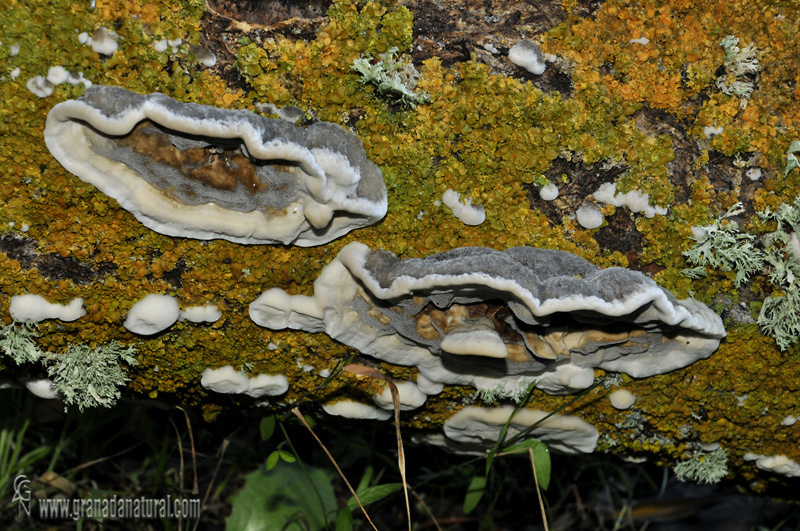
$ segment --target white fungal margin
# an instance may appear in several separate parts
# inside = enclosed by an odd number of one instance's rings
[[[399,396],[399,406],[401,410],[411,410],[421,407],[425,402],[428,396],[422,392],[417,384],[409,381],[395,383]],[[372,397],[376,405],[382,409],[393,411],[393,402],[391,392],[387,384],[382,392]]]
[[[755,461],[756,467],[762,470],[779,474],[790,477],[800,477],[800,464],[784,455],[775,455],[769,456],[752,453],[746,453],[743,458],[747,461]]]
[[[637,190],[633,190],[625,193],[616,193],[616,183],[603,183],[593,195],[597,201],[617,207],[625,206],[635,213],[644,213],[646,217],[653,218],[656,214],[661,215],[666,215],[668,211],[667,208],[649,205],[649,194],[643,193]]]
[[[608,395],[613,407],[620,410],[624,410],[630,408],[634,403],[636,399],[636,396],[628,390],[624,389],[620,389]]]
[[[508,58],[514,64],[522,68],[535,75],[539,75],[543,74],[546,68],[546,62],[545,57],[538,46],[528,39],[522,39],[509,49]]]
[[[47,116],[44,137],[49,151],[66,169],[114,199],[148,228],[167,235],[203,239],[224,239],[238,243],[253,244],[281,243],[308,246],[324,244],[354,229],[373,224],[386,214],[388,203],[380,169],[367,159],[360,140],[352,132],[330,122],[316,122],[303,128],[278,120],[271,120],[253,113],[178,102],[162,94],[139,95],[121,88],[93,86],[79,99],[58,103]],[[125,145],[137,125],[158,137],[164,136],[177,150],[208,150],[216,155],[220,149],[242,163],[235,178],[246,180],[215,186],[201,180],[172,156],[147,158],[152,151],[138,145],[139,137]],[[217,156],[210,156],[209,170],[225,166]],[[212,145],[197,138],[218,139],[220,146]]]
[[[128,330],[139,335],[147,336],[156,334],[172,326],[180,318],[180,310],[177,301],[169,295],[150,294],[135,303],[129,312],[123,326]]]
[[[226,394],[244,394],[256,398],[267,396],[277,396],[285,393],[289,386],[288,379],[283,375],[274,375],[260,374],[251,378],[244,373],[236,371],[232,366],[228,365],[216,369],[206,368],[201,375],[201,386],[214,392]]]
[[[387,420],[393,416],[391,412],[376,407],[371,405],[346,399],[335,402],[322,405],[322,410],[331,415],[352,419],[375,420]]]
[[[467,198],[464,204],[460,202],[460,194],[448,188],[443,195],[442,201],[452,211],[454,216],[461,220],[465,225],[476,226],[481,224],[486,220],[486,215],[482,206],[472,206],[472,198]]]
[[[290,328],[314,333],[323,331],[336,340],[385,362],[418,368],[417,386],[426,394],[440,393],[442,384],[466,385],[511,398],[535,379],[537,387],[551,394],[571,393],[591,386],[595,368],[626,373],[637,378],[666,373],[712,355],[725,333],[721,318],[708,308],[691,300],[679,301],[641,273],[617,268],[602,270],[569,253],[538,249],[514,249],[501,252],[489,249],[467,248],[423,259],[400,261],[386,251],[372,251],[362,243],[350,242],[322,272],[314,284],[314,296],[291,295],[279,288],[270,288],[249,305],[249,316],[256,324],[275,330]],[[448,310],[448,301],[507,300],[513,317],[531,323],[546,323],[550,314],[580,312],[584,319],[598,313],[602,322],[568,334],[557,328],[550,332],[546,324],[536,328],[527,348],[501,337],[488,317],[460,320],[466,306],[457,306],[450,318],[463,324],[426,339],[418,333],[428,298],[434,297],[440,311]],[[632,332],[605,332],[601,327],[610,320],[633,326]],[[506,325],[528,330],[520,320],[506,321]]]
[[[544,442],[550,449],[560,453],[569,454],[591,453],[595,450],[600,433],[590,424],[577,417],[555,414],[544,420],[550,413],[539,410],[521,409],[512,417],[515,408],[511,405],[492,408],[485,408],[470,406],[464,408],[446,420],[443,428],[446,438],[454,443],[453,449],[457,451],[488,449],[496,443],[504,426],[508,423],[507,438],[511,437],[535,424],[536,426],[528,437]]]
[[[194,323],[202,323],[204,322],[211,323],[215,322],[221,318],[222,314],[217,305],[209,304],[210,305],[186,307],[180,311],[179,320],[187,320]]]
[[[12,297],[9,311],[12,318],[18,321],[25,321],[38,322],[49,319],[58,319],[62,321],[69,322],[74,321],[86,315],[82,298],[76,298],[66,305],[51,303],[39,295],[31,294],[26,294],[22,295],[16,295]]]

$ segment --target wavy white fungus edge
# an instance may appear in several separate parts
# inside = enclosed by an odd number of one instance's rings
[[[150,336],[167,329],[177,322],[186,320],[195,323],[213,323],[221,318],[222,313],[216,305],[193,306],[180,309],[178,303],[172,296],[163,294],[149,294],[137,302],[130,309],[123,326],[128,330],[139,335]]]
[[[358,188],[362,178],[360,170],[350,164],[343,154],[323,148],[312,149],[280,139],[263,140],[259,129],[241,116],[251,113],[213,108],[229,117],[227,121],[212,118],[175,114],[162,101],[175,102],[161,93],[147,96],[134,95],[140,101],[110,116],[83,99],[65,101],[54,106],[46,118],[44,138],[50,153],[69,171],[114,199],[148,228],[165,235],[203,239],[221,239],[244,244],[268,244],[277,243],[312,246],[326,243],[354,229],[373,224],[385,216],[389,205],[379,169],[375,182],[368,184],[379,198],[353,197],[352,193]],[[261,211],[240,212],[224,208],[213,202],[197,205],[187,205],[167,195],[146,181],[125,164],[107,158],[93,151],[85,134],[86,124],[108,136],[125,136],[146,119],[164,127],[188,135],[213,138],[239,138],[250,157],[260,160],[284,160],[297,162],[305,172],[302,182],[303,196],[283,208],[284,216],[266,219]],[[84,97],[106,90],[120,90],[121,98],[127,91],[113,87],[95,86],[87,89]],[[189,106],[193,112],[202,111],[203,105],[177,103]],[[343,135],[356,136],[337,125]],[[349,215],[334,216],[336,211],[343,211]]]
[[[286,392],[289,386],[287,376],[261,374],[250,378],[244,373],[236,371],[232,366],[227,365],[217,369],[206,368],[201,375],[201,386],[212,391],[224,394],[244,394],[254,398],[265,396],[277,396]]]
[[[624,389],[621,389],[614,392],[609,395],[610,400],[613,407],[620,410],[624,410],[630,408],[634,403],[636,399],[635,395],[628,390]]]
[[[536,44],[527,39],[522,39],[509,49],[508,56],[509,60],[514,64],[522,68],[535,75],[540,75],[545,72],[546,64],[544,55]]]
[[[26,84],[26,88],[37,97],[42,98],[50,97],[54,90],[54,86],[43,76],[36,76],[29,79]]]
[[[92,87],[92,82],[84,78],[82,72],[76,73],[67,71],[63,66],[55,66],[49,68],[46,81],[55,86],[65,83],[72,85],[76,85],[82,83],[87,87]]]
[[[784,455],[767,456],[753,453],[746,453],[743,458],[747,461],[755,461],[756,467],[763,470],[780,474],[791,477],[800,477],[800,464],[790,459]]]
[[[668,211],[667,208],[656,206],[650,206],[649,201],[649,195],[641,192],[637,190],[633,190],[625,193],[616,193],[616,183],[603,183],[593,195],[596,200],[600,202],[618,207],[627,206],[633,213],[644,213],[647,218],[652,218],[657,214],[662,215],[666,215]]]
[[[406,411],[421,407],[427,399],[427,395],[421,391],[416,383],[408,381],[402,382],[395,382],[398,392],[400,410]],[[391,392],[388,386],[380,393],[372,397],[376,405],[381,408],[387,410],[393,410],[393,402]]]
[[[279,288],[268,289],[249,306],[249,316],[258,325],[275,330],[290,328],[314,333],[324,332],[333,338],[366,354],[386,362],[406,366],[414,366],[427,381],[441,384],[470,385],[480,390],[506,390],[507,396],[534,379],[537,387],[551,394],[570,393],[590,387],[594,378],[593,366],[609,371],[624,372],[636,378],[662,374],[685,366],[712,354],[725,332],[721,319],[707,307],[690,300],[680,301],[681,306],[673,306],[665,292],[655,284],[619,300],[607,301],[597,297],[570,297],[540,301],[514,281],[477,273],[454,276],[430,275],[423,278],[399,277],[388,287],[381,286],[364,267],[370,248],[358,242],[352,242],[343,248],[337,257],[323,269],[315,283],[313,296],[291,295]],[[523,375],[483,376],[447,368],[443,359],[423,347],[410,344],[398,335],[378,335],[348,303],[360,297],[361,281],[375,297],[388,301],[416,291],[424,292],[432,288],[443,289],[450,285],[469,284],[472,279],[498,290],[511,293],[538,315],[584,310],[595,311],[608,316],[623,316],[642,308],[648,309],[639,317],[708,334],[711,338],[696,337],[687,338],[683,348],[655,354],[639,354],[634,358],[622,356],[614,360],[604,360],[592,366],[577,366],[564,361],[551,370]]]
[[[353,419],[376,420],[387,420],[392,417],[392,413],[368,404],[345,399],[332,403],[323,404],[322,408],[327,414]]]
[[[53,92],[55,87],[63,83],[67,83],[71,85],[75,85],[83,83],[86,88],[92,87],[93,83],[85,78],[82,72],[77,73],[67,71],[63,66],[54,66],[49,68],[47,76],[37,76],[30,78],[26,84],[26,88],[35,95],[41,98],[49,97]],[[19,69],[17,69],[17,75],[19,75]]]
[[[437,395],[443,391],[444,385],[441,383],[432,381],[420,373],[417,375],[416,384],[421,392],[425,393],[427,395]]]
[[[40,398],[47,399],[62,399],[62,397],[55,391],[52,380],[48,378],[41,379],[24,379],[22,381],[25,386],[31,393]]]
[[[214,53],[204,48],[200,47],[192,47],[191,49],[194,54],[197,61],[204,66],[211,68],[215,66],[217,62],[217,58]]]
[[[58,319],[62,321],[69,322],[74,321],[86,315],[82,298],[75,298],[68,305],[63,305],[49,302],[41,296],[33,294],[26,294],[12,296],[10,305],[9,312],[13,319],[19,321],[23,321],[38,322],[49,319]]]
[[[91,47],[94,52],[102,55],[111,56],[118,50],[118,40],[120,37],[114,32],[104,27],[98,27],[93,33],[91,38],[87,32],[82,32],[77,36],[80,43]]]
[[[467,225],[474,226],[482,224],[485,220],[486,216],[483,207],[479,206],[472,206],[472,198],[467,198],[465,203],[460,203],[460,194],[448,188],[444,193],[442,200],[445,205],[450,208],[454,216]]]
[[[495,277],[482,273],[451,275],[432,274],[421,278],[402,276],[395,279],[389,287],[383,288],[365,267],[370,248],[359,242],[353,242],[345,246],[334,261],[340,260],[349,272],[348,276],[354,275],[365,284],[372,294],[383,300],[391,300],[413,292],[424,292],[433,288],[469,284],[474,280],[481,284],[499,291],[513,294],[537,316],[549,315],[553,313],[590,310],[609,316],[619,316],[628,315],[637,310],[650,306],[645,312],[654,320],[660,320],[666,325],[684,328],[718,338],[725,337],[726,333],[721,318],[703,304],[694,304],[690,299],[679,301],[682,305],[674,306],[667,297],[667,293],[654,282],[642,290],[619,299],[609,301],[595,296],[583,297],[572,295],[556,299],[539,300],[529,291],[513,280]]]
[[[542,421],[550,413],[540,410],[522,409],[515,414],[508,425],[507,438],[511,437],[533,425],[539,423],[527,437],[544,442],[551,450],[566,454],[590,453],[595,450],[599,436],[597,429],[587,422],[576,417],[555,414]],[[470,406],[464,408],[445,421],[443,429],[446,439],[456,444],[451,447],[458,452],[461,444],[461,450],[476,450],[490,447],[497,442],[501,431],[514,412],[514,407],[509,405],[493,408]]]
[[[149,294],[134,304],[130,310],[123,325],[127,330],[140,335],[152,335],[171,327],[180,318],[180,310],[177,301],[169,295]]]
[[[222,313],[217,306],[212,304],[213,305],[195,306],[187,307],[180,311],[179,320],[187,320],[194,323],[200,323],[204,322],[211,323],[215,322],[221,318]]]
[[[168,46],[170,47],[172,52],[176,53],[180,47],[182,43],[182,39],[178,38],[173,40],[167,39],[162,39],[158,41],[153,41],[152,46],[156,52],[161,53],[165,52]]]

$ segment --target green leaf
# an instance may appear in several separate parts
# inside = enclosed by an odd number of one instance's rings
[[[471,479],[464,501],[463,509],[464,515],[471,513],[479,503],[484,494],[487,481],[486,476],[478,474]]]
[[[266,467],[267,471],[271,471],[277,464],[279,460],[281,460],[287,463],[292,463],[296,461],[296,457],[292,454],[288,452],[281,450],[274,450],[268,457],[266,463]]]
[[[292,463],[296,461],[296,457],[292,454],[288,452],[282,450],[278,450],[276,451],[279,455],[281,460],[287,463]]]
[[[272,471],[268,472],[259,469],[247,475],[244,488],[234,497],[231,515],[226,519],[226,531],[295,531],[308,530],[312,531],[324,529],[329,523],[327,515],[332,515],[336,510],[336,498],[331,482],[334,476],[331,471],[307,465],[308,478],[298,466],[278,462]],[[319,492],[320,498],[315,492]]]
[[[548,489],[551,476],[551,462],[548,447],[542,442],[537,440],[529,439],[521,443],[509,446],[502,451],[507,452],[523,452],[527,454],[529,449],[533,449],[534,457],[534,464],[536,472],[536,476],[539,486],[544,490]]]
[[[278,450],[271,452],[266,461],[266,471],[270,471],[275,468],[280,459],[280,454]]]
[[[353,531],[354,527],[353,512],[347,507],[343,507],[339,512],[337,516],[336,523],[336,531]]]
[[[357,492],[359,499],[364,506],[384,498],[402,489],[402,483],[387,483],[389,484],[378,485],[361,489]],[[352,512],[359,508],[354,496],[347,501],[347,506]]]
[[[275,415],[271,415],[263,418],[260,423],[260,433],[262,441],[266,441],[270,439],[274,432],[276,423],[276,419]]]

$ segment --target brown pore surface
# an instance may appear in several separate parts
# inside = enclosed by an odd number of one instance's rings
[[[171,142],[168,135],[157,128],[149,121],[143,121],[135,127],[131,133],[120,140],[120,144],[140,154],[146,155],[155,161],[175,168],[189,180],[198,181],[219,190],[233,191],[240,183],[253,195],[267,189],[269,184],[258,179],[255,165],[239,150],[227,150],[221,147],[211,146],[203,148],[194,148],[180,149]]]
[[[640,343],[647,332],[641,329],[628,327],[621,323],[602,329],[587,327],[555,326],[550,331],[546,328],[535,331],[524,331],[524,337],[509,325],[506,319],[512,313],[508,306],[496,303],[454,304],[444,309],[440,309],[429,302],[416,316],[416,331],[422,338],[430,340],[439,340],[449,334],[481,326],[494,330],[500,335],[508,351],[508,360],[517,363],[527,363],[534,357],[553,360],[570,356],[572,350],[578,350],[587,343],[629,346],[634,345],[628,341],[634,339]]]
[[[504,319],[510,312],[507,306],[498,304],[478,303],[465,305],[454,304],[447,308],[441,310],[429,302],[416,317],[416,329],[418,334],[425,339],[436,340],[446,335],[478,326],[482,326],[496,331],[503,339],[509,354],[507,360],[523,363],[530,361],[531,357],[526,351],[522,337],[514,330],[510,328]]]

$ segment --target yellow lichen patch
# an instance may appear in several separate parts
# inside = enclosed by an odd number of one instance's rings
[[[204,2],[100,1],[96,8],[55,0],[6,2],[0,14],[0,86],[5,98],[0,110],[0,245],[0,317],[7,324],[10,296],[30,292],[57,302],[83,296],[87,316],[72,323],[43,322],[39,345],[60,353],[71,343],[100,345],[115,339],[135,346],[140,365],[130,370],[129,392],[203,403],[204,416],[210,420],[226,407],[250,407],[254,401],[208,393],[198,385],[204,368],[231,365],[252,374],[285,374],[291,386],[284,400],[295,400],[325,380],[318,373],[354,353],[323,335],[259,329],[247,317],[247,306],[269,286],[310,295],[319,272],[351,240],[390,250],[402,258],[427,255],[461,246],[487,246],[498,249],[526,245],[571,251],[601,266],[632,265],[646,271],[679,297],[693,296],[725,313],[728,337],[712,357],[673,373],[641,380],[621,379],[638,400],[631,411],[619,411],[600,398],[610,390],[600,387],[568,409],[610,435],[599,448],[656,453],[662,460],[683,458],[690,442],[718,442],[737,459],[760,443],[759,454],[783,454],[800,461],[794,441],[798,427],[780,427],[781,418],[800,409],[800,402],[791,392],[799,378],[796,350],[784,353],[752,323],[733,320],[727,313],[747,291],[755,296],[747,309],[753,318],[771,287],[763,274],[737,291],[731,273],[712,271],[695,281],[681,275],[694,227],[707,225],[739,199],[747,203],[741,229],[760,235],[769,230],[753,213],[791,201],[800,193],[800,169],[783,178],[788,144],[800,137],[800,57],[796,51],[799,18],[773,2],[604,2],[592,18],[571,17],[542,36],[544,51],[562,57],[573,83],[569,94],[544,93],[529,82],[504,76],[473,60],[446,67],[435,57],[415,66],[421,73],[416,91],[427,91],[431,102],[411,108],[387,99],[350,68],[359,57],[376,58],[395,46],[406,59],[412,46],[413,16],[406,8],[372,2],[335,2],[312,41],[278,35],[240,35],[225,42],[235,58],[225,71],[198,66],[191,47],[200,43]],[[160,91],[184,101],[253,110],[255,103],[295,104],[320,119],[338,122],[359,134],[370,158],[381,166],[389,197],[389,212],[382,222],[321,247],[247,246],[164,237],[145,228],[115,202],[61,168],[48,153],[41,138],[46,112],[57,102],[82,95],[83,85],[58,84],[50,97],[38,98],[25,87],[28,80],[59,64],[95,83],[118,85],[142,93]],[[594,188],[570,175],[562,181],[580,189],[556,215],[530,199],[558,158],[586,167],[622,166],[617,192],[636,190],[649,194],[650,204],[669,207],[668,215],[648,218],[621,207],[605,209],[606,220],[625,217],[641,248],[629,253],[598,244],[600,230],[582,230],[569,216]],[[216,304],[223,317],[213,324],[180,322],[154,338],[136,337],[121,325],[132,304],[150,292],[173,295],[181,307]],[[758,49],[759,68],[749,100],[722,92],[716,82],[726,54],[719,43],[729,34]],[[456,404],[472,398],[473,389],[449,386],[408,417],[410,425],[427,429],[441,426]],[[439,203],[448,188],[486,209],[485,223],[466,226]],[[720,179],[714,164],[737,156],[762,168],[765,177],[753,182]],[[373,394],[381,384],[340,375],[311,399],[331,393]],[[118,51],[106,58],[77,40],[102,26],[118,34]],[[571,399],[535,392],[536,407],[554,410]],[[395,378],[414,380],[413,370],[383,364],[382,371]],[[32,265],[11,243],[25,241],[39,260]],[[649,129],[643,125],[651,115],[668,117]],[[706,138],[705,127],[723,128],[719,134]]]
[[[794,130],[797,126],[796,94],[782,89],[798,66],[796,55],[788,51],[795,39],[797,24],[787,12],[769,2],[730,3],[718,2],[686,5],[682,2],[627,4],[612,1],[604,4],[593,18],[566,22],[548,34],[544,45],[570,59],[576,66],[575,80],[588,90],[595,83],[604,85],[615,95],[620,95],[628,102],[641,102],[676,113],[678,117],[696,115],[701,126],[726,123],[746,132],[746,139],[720,139],[720,147],[727,152],[745,148],[770,155],[774,165],[778,158],[775,142],[782,144],[777,126],[779,121]],[[757,47],[760,66],[756,88],[743,110],[741,98],[722,93],[715,85],[719,68],[723,65],[724,53],[721,42],[726,35],[738,37],[741,48],[751,44]],[[696,97],[702,90],[712,97],[702,105],[703,111],[699,113]],[[597,75],[605,67],[613,68],[613,74]],[[776,25],[775,20],[786,21]]]

